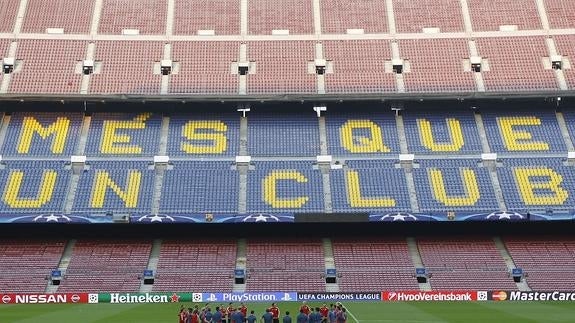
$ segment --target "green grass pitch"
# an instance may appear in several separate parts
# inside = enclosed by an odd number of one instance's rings
[[[344,304],[352,314],[349,318],[348,323],[403,322],[430,322],[434,323],[447,322],[485,322],[489,323],[502,322],[575,322],[575,302],[410,302],[368,303],[350,302]],[[86,323],[90,322],[115,323],[178,323],[177,314],[181,303],[173,304],[82,304],[0,305],[0,323]],[[299,307],[300,303],[292,302],[290,303],[278,303],[282,312],[289,311],[294,314]],[[268,304],[256,303],[247,305],[254,310],[259,318]],[[309,303],[314,306],[322,304]],[[192,306],[189,302],[185,306]]]

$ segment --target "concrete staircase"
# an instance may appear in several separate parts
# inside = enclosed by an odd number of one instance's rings
[[[424,267],[420,253],[415,238],[411,237],[407,237],[406,239],[408,246],[409,253],[413,264],[414,266],[414,274],[415,272],[415,268],[425,268]],[[432,289],[430,283],[428,279],[427,283],[419,283],[419,287],[421,291],[431,291]]]
[[[160,239],[155,239],[153,242],[147,267],[146,269],[153,270],[155,274],[156,273],[157,267],[159,260],[161,250],[162,240]],[[139,291],[143,293],[147,292],[151,292],[153,288],[153,285],[144,285],[144,281],[142,278],[141,282],[140,289]]]
[[[69,265],[73,250],[76,243],[76,239],[73,239],[68,241],[65,247],[59,262],[58,268],[62,273],[63,279],[67,269]],[[51,280],[48,280],[47,285],[45,291],[47,293],[57,293],[59,285],[52,285]]]
[[[245,292],[247,284],[247,265],[246,250],[247,246],[246,239],[239,239],[237,243],[237,247],[236,262],[235,269],[243,269],[246,274],[245,284],[235,284],[235,280],[233,287],[233,292]]]
[[[329,268],[336,268],[334,259],[333,254],[333,249],[332,242],[330,238],[323,238],[322,240],[324,252],[324,257],[325,267],[326,271]],[[340,290],[339,285],[337,282],[334,284],[327,284],[326,282],[326,292],[339,292]]]
[[[509,272],[511,273],[512,269],[517,268],[504,243],[500,237],[493,237],[493,240],[497,249],[498,249],[507,267]],[[529,291],[532,289],[528,285],[526,278],[523,278],[521,282],[516,283],[517,287],[520,291]],[[509,278],[512,279],[512,277]]]

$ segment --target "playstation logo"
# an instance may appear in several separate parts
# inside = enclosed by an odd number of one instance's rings
[[[218,300],[218,299],[214,293],[211,293],[209,297],[208,296],[207,301],[212,302],[214,302]]]
[[[291,293],[284,293],[284,296],[280,299],[283,301],[291,301],[292,299],[291,295],[289,294]]]

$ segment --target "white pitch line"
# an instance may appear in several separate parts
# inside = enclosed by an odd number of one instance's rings
[[[445,323],[445,321],[438,321],[418,320],[392,320],[381,319],[377,320],[362,320],[361,322],[392,322],[399,323],[397,322],[408,323]],[[360,323],[360,322],[355,315],[350,311],[348,307],[345,307],[346,311],[350,316],[356,323]]]
[[[346,307],[345,306],[346,312],[351,316],[349,317],[353,318],[356,323],[360,323],[360,322],[351,311],[348,311],[350,310]]]

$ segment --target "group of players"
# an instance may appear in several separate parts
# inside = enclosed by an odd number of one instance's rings
[[[326,303],[321,307],[312,308],[304,301],[300,307],[299,313],[293,320],[288,310],[282,317],[281,312],[276,303],[272,303],[271,305],[260,318],[260,322],[265,323],[280,323],[280,317],[282,323],[347,323],[347,309],[340,303],[332,304],[328,307]],[[232,302],[226,307],[222,305],[216,306],[214,311],[212,311],[209,303],[201,308],[198,304],[193,308],[185,308],[183,305],[178,313],[179,323],[257,323],[258,319],[253,310],[248,315],[248,308],[244,303],[240,303],[240,307],[234,307]]]

